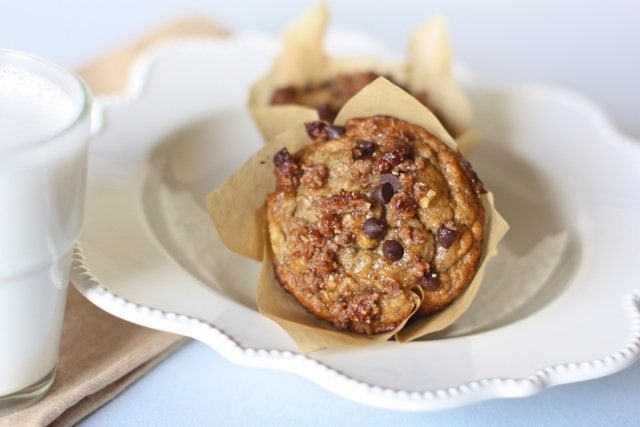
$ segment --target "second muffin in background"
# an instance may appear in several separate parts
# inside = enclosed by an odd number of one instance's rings
[[[411,94],[434,113],[452,136],[472,146],[475,142],[472,130],[473,113],[471,105],[453,75],[452,52],[444,20],[440,17],[435,17],[416,29],[410,39],[406,63],[387,63],[376,58],[354,56],[346,57],[335,57],[327,55],[324,50],[324,43],[329,14],[325,5],[321,4],[312,8],[288,28],[283,35],[281,52],[275,59],[271,71],[252,86],[249,99],[249,106],[265,141],[285,130],[289,120],[282,117],[299,115],[300,120],[310,120],[314,116],[331,122],[345,102],[365,86],[380,76],[385,77]],[[467,152],[466,146],[461,146],[461,152]],[[304,106],[308,111],[299,108]]]

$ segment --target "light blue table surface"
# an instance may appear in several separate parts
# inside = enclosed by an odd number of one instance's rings
[[[240,425],[260,426],[275,425],[392,425],[403,426],[426,425],[598,425],[623,426],[640,425],[640,362],[610,377],[552,388],[532,397],[490,401],[459,409],[429,413],[407,413],[378,409],[344,400],[293,374],[234,365],[201,343],[189,342],[116,398],[83,421],[83,426]],[[502,84],[541,82],[564,86],[594,100],[610,117],[615,126],[633,138],[640,139],[640,2],[633,0],[595,1],[454,1],[330,1],[335,27],[359,31],[385,41],[392,48],[403,49],[409,31],[435,12],[442,12],[449,25],[456,56],[487,82]],[[199,14],[210,17],[234,29],[250,29],[276,34],[313,1],[195,1],[111,0],[107,2],[22,0],[3,2],[0,11],[0,47],[19,49],[39,54],[70,68],[83,63],[117,45],[143,34],[153,27],[184,15]]]

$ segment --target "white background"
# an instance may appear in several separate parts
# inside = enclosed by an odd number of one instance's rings
[[[85,421],[84,425],[371,425],[573,425],[637,425],[640,419],[640,363],[604,379],[557,387],[530,398],[486,402],[465,408],[435,413],[402,413],[377,409],[345,401],[292,374],[234,366],[200,343],[190,343]],[[636,0],[580,1],[531,0],[514,2],[492,0],[476,1],[330,1],[334,27],[359,31],[380,40],[401,51],[411,29],[435,13],[442,12],[448,23],[456,56],[485,81],[498,84],[544,83],[562,86],[589,97],[601,107],[620,131],[640,141],[640,2]],[[314,1],[209,1],[113,0],[101,2],[62,0],[3,0],[0,9],[0,47],[29,51],[72,68],[173,19],[187,15],[205,15],[235,30],[248,29],[276,34]]]

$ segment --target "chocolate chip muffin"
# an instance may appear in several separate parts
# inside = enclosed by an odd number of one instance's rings
[[[309,311],[319,318],[331,322],[336,328],[357,333],[374,334],[393,330],[415,312],[419,315],[429,315],[445,308],[464,291],[474,276],[481,256],[485,216],[481,195],[486,191],[469,164],[455,151],[421,127],[389,116],[350,119],[344,127],[319,122],[307,123],[306,128],[314,143],[293,154],[283,149],[274,156],[276,191],[267,196],[267,212],[275,273],[279,283]]]
[[[330,79],[315,83],[308,83],[302,87],[290,85],[277,89],[273,94],[270,101],[271,105],[288,105],[292,104],[305,106],[317,110],[320,119],[324,121],[333,122],[339,111],[346,102],[363,88],[382,75],[369,71],[346,74],[339,74]],[[430,103],[426,92],[420,90],[420,93],[413,93],[413,96],[434,113],[446,129],[451,132],[439,111]],[[384,77],[400,87],[403,86],[389,76]]]

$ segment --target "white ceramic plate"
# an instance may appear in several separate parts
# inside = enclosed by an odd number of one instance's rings
[[[239,36],[229,40],[197,41],[165,47],[143,57],[132,75],[130,93],[117,99],[100,99],[104,122],[92,145],[84,228],[73,262],[72,277],[77,288],[98,307],[131,322],[199,339],[235,363],[291,371],[349,399],[376,406],[406,410],[429,410],[456,407],[491,398],[528,396],[551,386],[604,376],[625,368],[640,357],[640,293],[637,276],[640,200],[640,146],[615,132],[598,109],[580,97],[559,89],[537,86],[492,89],[467,77],[466,85],[477,111],[478,126],[486,138],[470,159],[487,186],[495,193],[498,208],[512,226],[473,306],[453,327],[426,340],[404,344],[389,342],[365,348],[299,354],[284,330],[256,310],[255,284],[259,266],[224,249],[203,207],[203,196],[232,173],[262,143],[244,107],[248,86],[270,66],[276,43],[256,36]],[[377,45],[360,38],[342,36],[338,44],[344,48],[381,53]]]

